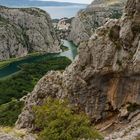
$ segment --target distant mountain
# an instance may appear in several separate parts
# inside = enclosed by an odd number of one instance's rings
[[[36,6],[34,7],[43,6],[65,6],[80,5],[84,5],[86,4],[72,3],[68,2],[64,2],[50,1],[46,1],[32,0],[0,0],[0,5],[7,6]]]

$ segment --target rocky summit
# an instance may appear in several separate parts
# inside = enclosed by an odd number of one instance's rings
[[[15,8],[9,8],[1,6],[0,7],[0,60],[5,60],[14,57],[21,57],[33,52],[58,52],[60,48],[58,46],[58,40],[55,34],[51,20],[49,15],[44,11],[37,8],[19,8],[13,9]]]
[[[74,19],[73,18],[72,24],[72,28],[68,38],[76,44],[79,45],[81,42],[88,41],[89,37],[94,33],[95,29],[96,29],[104,24],[108,19],[108,18],[112,18],[116,19],[120,18],[123,12],[123,8],[126,2],[126,0],[94,0],[87,8],[80,11],[78,13]]]
[[[105,138],[109,140],[115,139],[120,140],[135,140],[140,134],[139,128],[139,124],[140,116],[139,118],[140,108],[140,0],[128,0],[122,17],[119,19],[108,19],[104,25],[96,29],[95,31],[87,40],[82,42],[79,47],[79,53],[77,57],[73,63],[63,72],[55,71],[51,71],[40,80],[31,93],[27,95],[25,103],[25,107],[20,115],[16,124],[17,128],[21,128],[34,129],[34,116],[32,108],[35,105],[40,105],[50,96],[54,98],[68,98],[71,104],[72,105],[78,107],[79,111],[83,111],[90,116],[92,122],[102,131],[107,130],[112,132],[114,128],[121,131],[120,127],[129,125],[127,124],[132,124],[128,127],[126,127],[126,131],[121,133],[117,133]],[[128,133],[132,128],[136,133],[134,134]],[[80,25],[83,19],[76,24]],[[133,119],[137,116],[136,120]],[[103,130],[103,124],[105,127]],[[138,123],[133,123],[133,121]],[[137,127],[135,131],[135,126]]]

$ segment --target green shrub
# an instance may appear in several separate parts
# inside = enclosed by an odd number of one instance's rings
[[[14,98],[11,102],[1,105],[0,106],[0,125],[3,126],[13,126],[15,123],[18,117],[18,116],[21,112],[23,106],[23,102],[19,101],[15,99]]]
[[[77,114],[73,112],[75,112],[68,104],[68,102],[56,99],[55,100],[50,98],[49,98],[46,103],[42,106],[34,107],[35,118],[36,130],[39,130],[39,134],[37,135],[39,136],[38,140],[79,140],[83,138],[95,140],[101,140],[102,138],[100,134],[91,126],[89,118],[83,113]]]

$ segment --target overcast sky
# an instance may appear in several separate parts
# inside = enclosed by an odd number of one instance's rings
[[[92,2],[94,0],[42,0],[45,1],[56,1],[65,2],[69,2],[82,3],[87,3],[88,4]]]

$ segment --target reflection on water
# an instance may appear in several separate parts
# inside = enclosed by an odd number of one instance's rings
[[[44,54],[40,55],[32,56],[25,57],[25,58],[21,60],[15,61],[11,63],[7,66],[3,68],[0,69],[0,78],[2,78],[8,76],[17,72],[20,71],[20,67],[22,64],[26,64],[27,62],[27,64],[43,60],[47,61],[47,59],[60,56],[65,56],[72,60],[74,59],[77,54],[77,50],[76,46],[72,43],[68,41],[64,40],[63,39],[64,45],[65,46],[69,48],[69,49],[70,50],[63,52],[59,54]]]

